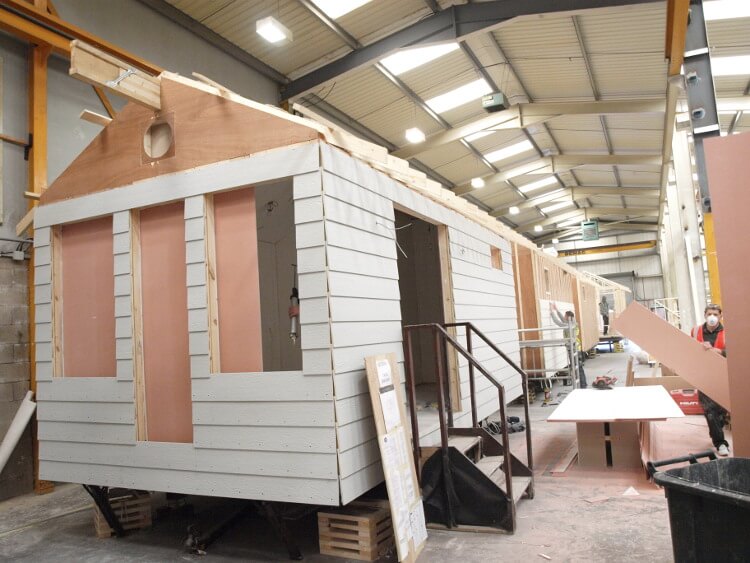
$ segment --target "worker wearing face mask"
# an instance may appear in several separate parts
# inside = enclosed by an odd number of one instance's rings
[[[707,350],[726,355],[725,338],[725,332],[721,320],[722,310],[720,306],[715,304],[709,304],[704,311],[705,323],[694,328],[691,332],[691,336],[701,342]],[[699,391],[699,398],[709,429],[709,433],[714,446],[720,456],[727,456],[729,452],[728,443],[725,439],[723,429],[729,413],[711,398]]]

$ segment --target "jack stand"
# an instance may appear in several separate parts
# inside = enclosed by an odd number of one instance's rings
[[[114,531],[116,537],[123,537],[125,532],[118,518],[113,511],[109,500],[108,487],[101,487],[94,485],[88,485],[84,484],[83,487],[91,496],[107,522]]]
[[[280,515],[277,504],[272,502],[260,501],[256,503],[256,507],[261,514],[265,516],[267,520],[271,525],[277,535],[283,542],[287,548],[290,560],[302,560],[303,557],[298,547],[292,538],[290,531]]]

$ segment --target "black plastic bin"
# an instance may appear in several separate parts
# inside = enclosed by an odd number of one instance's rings
[[[716,459],[711,452],[713,460],[703,463],[695,463],[695,456],[689,456],[678,461],[691,461],[691,465],[658,472],[654,471],[655,467],[672,464],[679,460],[668,460],[650,464],[649,471],[653,474],[655,482],[664,487],[668,505],[674,557],[677,563],[698,562],[750,562],[750,459],[740,458]]]

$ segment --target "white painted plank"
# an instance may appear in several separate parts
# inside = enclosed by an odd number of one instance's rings
[[[132,381],[134,376],[133,364],[133,360],[129,359],[125,360],[117,360],[116,371],[116,376],[118,380],[125,381]]]
[[[122,211],[120,212],[113,213],[113,234],[126,233],[130,231],[130,213],[127,211]]]
[[[358,208],[369,212],[385,219],[392,223],[394,219],[394,215],[393,204],[389,199],[368,189],[364,189],[356,184],[328,172],[323,172],[323,182],[325,194],[342,202],[346,202]]]
[[[345,425],[358,420],[369,418],[373,416],[371,403],[369,393],[358,395],[342,399],[337,399],[335,406],[336,410],[336,419],[338,424]]]
[[[206,286],[194,286],[187,288],[187,305],[188,309],[207,309],[207,293]]]
[[[56,422],[40,421],[38,425],[38,437],[40,441],[55,441],[124,444],[130,444],[135,443],[136,434],[135,425],[94,423]]]
[[[303,360],[303,368],[305,375],[309,376],[320,377],[326,376],[330,379],[332,371],[332,356],[329,348],[314,350],[302,350]]]
[[[35,264],[35,274],[34,281],[35,285],[51,284],[51,265],[41,265]]]
[[[167,471],[160,469],[150,469],[121,467],[106,465],[81,464],[51,461],[46,461],[41,464],[40,471],[41,478],[50,480],[146,490],[153,490],[198,495],[326,505],[338,505],[339,500],[338,481],[334,479],[329,480],[230,474],[226,473],[205,473],[190,471]]]
[[[117,254],[113,256],[114,269],[113,269],[114,275],[125,275],[131,273],[131,260],[129,254]]]
[[[397,258],[397,250],[394,238],[387,229],[380,227],[375,233],[362,230],[354,226],[344,225],[330,221],[325,223],[326,239],[329,245],[341,248],[347,248],[357,251],[393,259]]]
[[[53,378],[53,366],[51,361],[36,361],[36,376],[37,382],[44,381],[51,381]]]
[[[293,196],[295,200],[319,196],[321,195],[323,190],[322,185],[321,172],[316,170],[316,171],[305,174],[299,174],[294,177],[293,182]]]
[[[126,316],[124,317],[115,317],[115,338],[120,339],[131,338],[132,334],[132,316]]]
[[[211,193],[305,173],[319,168],[318,140],[291,146],[267,151],[246,157],[227,160],[189,170],[158,176],[125,186],[53,203],[39,206],[35,216],[35,224],[37,228],[95,217],[126,210],[146,207],[191,197],[201,197],[205,193]]]
[[[391,258],[385,258],[371,254],[365,254],[354,250],[341,248],[329,245],[327,249],[328,264],[329,270],[347,273],[352,273],[397,280],[399,276],[397,261]]]
[[[201,195],[194,195],[196,196],[185,197],[184,206],[184,219],[201,218],[204,216],[205,196]]]
[[[189,332],[189,351],[191,356],[193,355],[200,356],[209,354],[209,339],[207,331],[203,331],[199,332]]]
[[[393,220],[388,218],[331,197],[326,196],[323,198],[326,222],[331,221],[347,225],[354,225],[361,229],[371,232],[379,232],[392,233],[394,227]]]
[[[329,272],[329,291],[332,296],[343,297],[361,297],[381,299],[399,299],[399,289],[397,280],[370,277],[370,276],[337,272]]]
[[[37,417],[39,421],[75,422],[121,424],[126,424],[131,426],[135,424],[135,409],[134,404],[122,403],[90,403],[47,401],[38,402]]]
[[[318,272],[324,272],[326,268],[326,249],[322,245],[321,247],[301,248],[297,250],[297,270],[299,274]]]
[[[35,249],[34,256],[35,267],[36,266],[50,265],[50,259],[51,253],[50,246],[45,246]],[[39,210],[42,207],[37,207],[36,216],[40,215],[39,214]]]
[[[295,223],[299,225],[300,224],[322,221],[324,216],[322,197],[313,197],[301,200],[296,200],[294,207]]]
[[[206,308],[188,309],[188,332],[200,332],[208,330],[208,314]]]
[[[52,341],[52,323],[36,323],[36,330],[35,335],[37,343],[43,342],[47,343]]]
[[[368,299],[366,298],[330,297],[330,312],[331,320],[335,322],[360,321],[372,320],[373,321],[401,321],[400,301],[396,300]]]
[[[51,303],[51,284],[41,284],[35,286],[34,301],[36,305],[47,303]]]
[[[191,377],[193,379],[202,378],[206,378],[210,377],[210,367],[209,355],[190,355]]]
[[[332,376],[304,375],[300,372],[268,372],[237,374],[224,374],[212,376],[211,378],[192,382],[192,400],[198,402],[214,401],[233,402],[256,401],[260,402],[269,401],[317,401],[332,400]]]
[[[194,240],[186,243],[186,264],[203,263],[205,262],[205,241],[201,239],[202,240]]]
[[[331,330],[328,322],[305,325],[300,332],[300,346],[303,351],[307,350],[326,349],[330,348],[331,342]]]
[[[339,423],[337,427],[337,438],[339,451],[342,452],[348,450],[368,441],[376,438],[377,434],[374,419],[369,417],[345,424]]]
[[[140,442],[130,446],[122,446],[106,444],[81,444],[61,442],[41,442],[40,447],[40,460],[69,462],[127,467],[241,475],[258,475],[320,479],[337,479],[337,463],[335,454],[224,450],[211,450],[196,448],[191,444]]]
[[[40,382],[38,386],[38,401],[46,401],[105,402],[117,402],[134,403],[134,391],[132,383],[122,383],[113,378],[87,377],[68,377],[66,378],[57,378],[49,382]]]
[[[196,448],[242,450],[286,451],[323,453],[336,451],[335,436],[335,429],[331,427],[282,427],[224,426],[194,426],[194,443]]]
[[[193,424],[207,426],[215,425],[224,426],[260,426],[333,427],[335,423],[333,401],[324,401],[286,402],[282,401],[268,402],[193,402]]]
[[[328,299],[325,297],[317,297],[319,298],[305,299],[300,299],[300,322],[303,327],[307,325],[322,323],[328,323],[329,319],[329,312]]]
[[[124,232],[122,233],[117,233],[113,235],[113,254],[126,254],[130,253],[131,247],[131,237],[129,232]]]
[[[367,356],[392,352],[396,355],[396,362],[403,361],[403,350],[401,340],[397,342],[376,344],[343,348],[333,348],[333,355],[334,369],[336,373],[353,371],[364,367],[364,358]]]
[[[131,293],[131,277],[128,273],[124,275],[116,275],[114,278],[114,294],[116,297],[127,296],[129,297]]]
[[[345,478],[340,481],[341,499],[342,504],[347,504],[380,483],[384,480],[382,464],[379,460],[365,468]]]
[[[343,479],[375,463],[379,462],[381,458],[377,439],[373,439],[350,449],[339,453],[339,467],[340,477]]]
[[[344,323],[332,322],[331,329],[333,344],[335,348],[341,348],[385,342],[399,342],[402,338],[402,329],[400,321],[374,321],[370,322],[348,322]]]
[[[325,236],[324,222],[321,221],[314,222],[296,225],[296,244],[298,249],[320,246],[324,245],[326,241]]]
[[[301,274],[298,277],[299,291],[300,299],[306,299],[322,297],[326,297],[328,293],[328,286],[327,275],[323,272],[317,272],[313,273]]]
[[[202,216],[185,219],[185,242],[204,240],[205,235],[205,221],[203,215]]]
[[[34,248],[37,248],[50,245],[50,235],[51,231],[50,227],[42,227],[34,229],[34,243],[33,241]]]

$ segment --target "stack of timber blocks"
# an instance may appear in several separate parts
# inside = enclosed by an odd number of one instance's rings
[[[28,261],[15,261],[8,258],[0,257],[0,437],[4,436],[29,388],[29,358],[28,293],[27,289]],[[0,500],[30,492],[33,486],[32,448],[30,430],[28,427],[0,476]]]
[[[152,524],[152,501],[150,493],[137,491],[128,491],[120,489],[114,489],[109,492],[110,505],[125,531],[149,528]],[[114,532],[97,506],[94,504],[94,521],[97,538],[110,538]]]
[[[318,512],[320,554],[372,562],[387,554],[394,546],[393,526],[388,501],[355,501],[344,507],[326,512]]]

